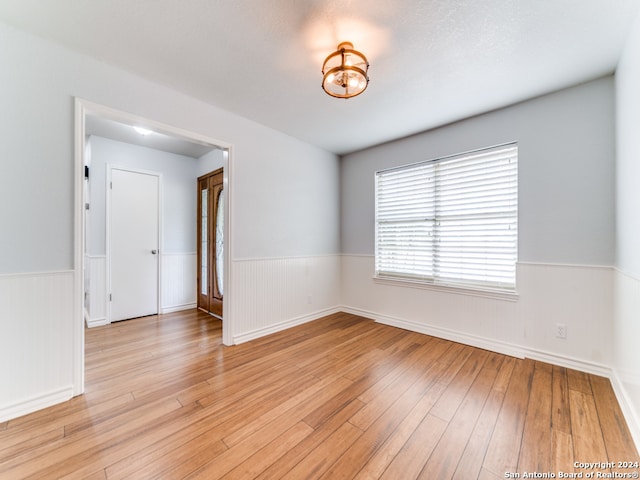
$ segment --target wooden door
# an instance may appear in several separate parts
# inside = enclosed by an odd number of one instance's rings
[[[198,297],[198,308],[222,318],[223,312],[223,283],[224,219],[223,169],[220,169],[198,178],[198,256],[198,275],[197,279]]]

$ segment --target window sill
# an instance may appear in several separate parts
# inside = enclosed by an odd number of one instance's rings
[[[514,302],[519,300],[519,294],[515,291],[511,292],[502,290],[485,288],[464,286],[456,285],[457,286],[430,283],[425,281],[396,278],[373,276],[374,283],[379,284],[422,289],[454,294],[480,297]]]

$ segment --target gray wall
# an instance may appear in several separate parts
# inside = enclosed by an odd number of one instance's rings
[[[519,147],[519,260],[529,262],[598,265],[613,265],[614,254],[614,77],[607,77],[410,137],[345,156],[341,161],[341,248],[343,253],[372,255],[374,251],[374,172],[380,169],[416,162],[517,140]]]
[[[0,236],[0,274],[69,270],[73,268],[74,128],[74,96],[233,144],[233,253],[238,258],[274,257],[339,253],[338,158],[332,154],[249,120],[133,75],[96,60],[80,55],[4,24],[0,24],[0,104],[4,113],[0,117],[0,130],[4,133],[0,148],[0,220],[3,230]]]

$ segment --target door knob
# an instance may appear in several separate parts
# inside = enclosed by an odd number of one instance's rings
[[[151,250],[151,252],[153,255],[157,254],[157,250],[156,249],[152,249],[154,250]]]

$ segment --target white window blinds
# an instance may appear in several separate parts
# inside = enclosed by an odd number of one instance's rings
[[[515,290],[515,272],[517,257],[517,145],[509,144],[376,173],[376,277],[403,279],[446,285],[478,287],[511,291]]]

